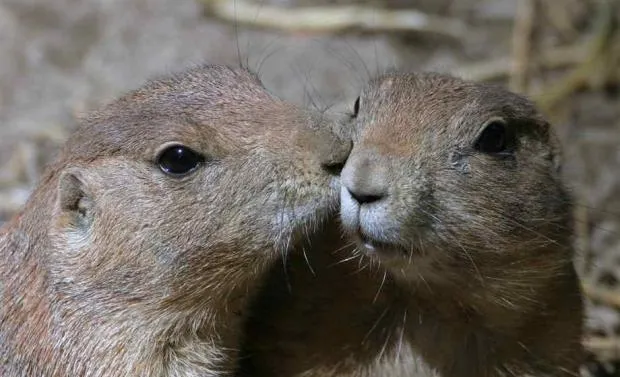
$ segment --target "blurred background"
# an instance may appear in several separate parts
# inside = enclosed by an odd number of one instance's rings
[[[584,340],[590,356],[584,375],[620,375],[620,286],[620,40],[620,0],[317,0],[0,0],[0,222],[15,213],[26,199],[46,163],[50,161],[82,114],[143,83],[147,78],[204,62],[246,66],[258,73],[268,89],[285,99],[308,106],[343,112],[351,108],[360,88],[369,78],[388,69],[450,72],[468,79],[501,83],[534,99],[556,127],[565,147],[565,176],[578,202],[575,212],[577,262],[588,298],[588,336]]]

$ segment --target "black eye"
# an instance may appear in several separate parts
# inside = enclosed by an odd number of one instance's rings
[[[356,117],[358,114],[360,106],[360,97],[358,97],[355,102],[354,104],[353,113],[353,117]]]
[[[181,145],[174,145],[163,150],[159,155],[157,161],[160,168],[164,173],[175,176],[185,175],[191,172],[204,162],[204,157],[191,149]]]
[[[506,152],[509,146],[509,141],[506,126],[502,121],[494,121],[489,123],[482,132],[475,144],[475,149],[481,152],[491,154]]]

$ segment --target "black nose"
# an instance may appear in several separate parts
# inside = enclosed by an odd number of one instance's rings
[[[351,191],[351,190],[347,188],[347,189],[350,194],[358,203],[363,204],[367,204],[372,203],[378,201],[383,198],[383,195],[370,194],[366,194],[364,193]]]
[[[325,148],[329,149],[321,153],[321,167],[327,172],[332,175],[339,176],[341,173],[344,167],[352,148],[352,141],[343,141],[339,139],[331,143],[325,144]]]
[[[337,163],[328,163],[322,164],[323,169],[325,169],[328,173],[332,175],[339,176],[341,173],[344,167],[345,163],[344,162],[341,162]]]

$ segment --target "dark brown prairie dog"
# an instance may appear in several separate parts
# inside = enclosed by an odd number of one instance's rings
[[[576,376],[581,361],[582,299],[572,262],[571,235],[571,201],[560,178],[560,153],[552,129],[529,101],[500,87],[478,84],[439,74],[394,74],[383,75],[369,83],[356,103],[352,121],[354,146],[342,173],[341,206],[342,227],[357,247],[352,260],[347,250],[335,252],[319,243],[309,252],[311,270],[300,256],[290,261],[287,273],[275,269],[255,304],[248,325],[240,375],[265,376],[430,376],[456,377],[515,376]],[[333,235],[334,243],[347,244]],[[282,288],[288,281],[291,289]]]
[[[339,184],[336,175],[350,149],[350,141],[337,138],[327,117],[294,107],[270,95],[252,73],[220,66],[203,66],[151,82],[89,116],[67,142],[59,158],[47,171],[22,212],[3,228],[0,243],[0,375],[6,377],[29,376],[227,376],[233,369],[243,311],[262,274],[279,255],[295,247],[337,209]]]

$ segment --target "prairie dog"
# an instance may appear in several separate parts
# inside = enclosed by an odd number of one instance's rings
[[[583,316],[582,296],[572,261],[571,199],[560,177],[561,151],[551,127],[528,100],[501,87],[464,81],[447,75],[390,73],[370,81],[355,104],[351,120],[354,146],[342,172],[341,220],[346,240],[332,234],[333,246],[326,247],[320,243],[307,252],[310,268],[300,256],[289,261],[287,273],[275,268],[254,305],[246,329],[246,340],[239,375],[272,376],[437,376],[451,377],[516,376],[576,376],[582,360],[581,340]],[[291,289],[283,289],[287,281]]]
[[[339,171],[350,150],[351,142],[335,134],[333,124],[326,116],[298,108],[269,94],[254,74],[222,66],[202,66],[153,81],[88,116],[67,142],[59,158],[48,169],[23,210],[2,229],[0,269],[0,371],[2,376],[219,376],[233,373],[244,310],[261,277],[278,256],[296,247],[338,209]]]

